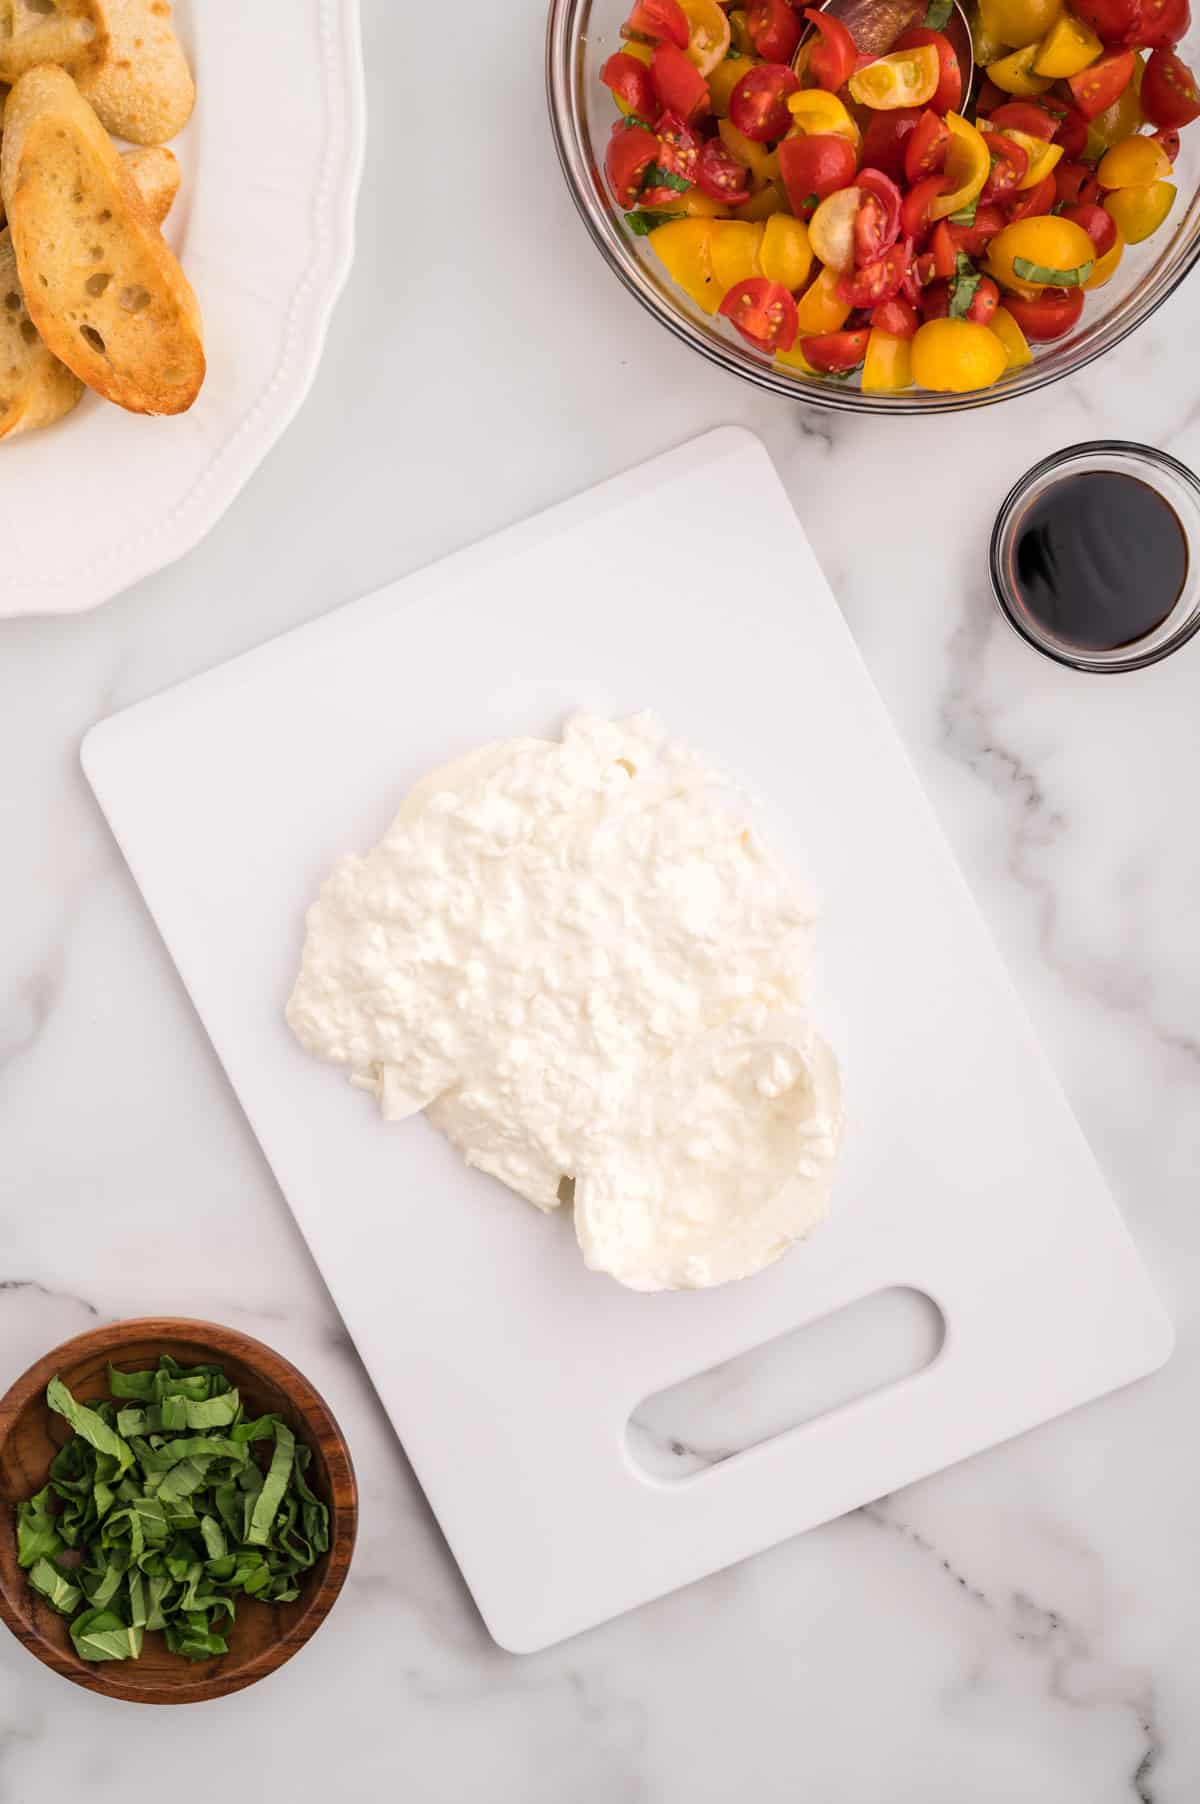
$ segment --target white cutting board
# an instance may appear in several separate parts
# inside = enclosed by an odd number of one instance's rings
[[[83,764],[237,1093],[371,1373],[493,1636],[512,1651],[533,1651],[799,1532],[1146,1373],[1168,1357],[1172,1330],[919,787],[762,445],[733,429],[719,431],[95,728],[84,743]],[[303,911],[335,855],[373,843],[416,777],[490,738],[550,733],[583,705],[617,714],[648,707],[766,800],[769,826],[824,901],[818,948],[820,1020],[845,1060],[850,1118],[833,1219],[764,1275],[714,1292],[640,1296],[584,1269],[566,1216],[545,1218],[460,1159],[424,1121],[385,1126],[372,1100],[295,1045],[282,1016],[301,948]],[[680,1482],[647,1476],[629,1456],[624,1424],[645,1396],[878,1290],[902,1284],[925,1292],[945,1315],[945,1345],[928,1369]]]

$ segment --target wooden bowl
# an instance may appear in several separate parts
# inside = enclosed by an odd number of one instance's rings
[[[147,1318],[106,1326],[77,1337],[50,1352],[21,1377],[0,1401],[0,1616],[28,1650],[56,1672],[95,1693],[136,1702],[177,1705],[223,1696],[247,1687],[283,1665],[311,1638],[332,1608],[348,1573],[357,1530],[357,1490],[350,1454],[339,1427],[322,1397],[290,1362],[253,1338],[214,1324],[167,1318]],[[241,1392],[248,1416],[274,1411],[313,1449],[308,1481],[330,1510],[330,1549],[305,1577],[301,1595],[294,1603],[274,1605],[239,1597],[228,1654],[196,1664],[168,1653],[159,1634],[148,1635],[139,1660],[93,1663],[80,1660],[69,1637],[68,1622],[33,1592],[17,1564],[14,1507],[44,1485],[50,1461],[71,1432],[65,1421],[44,1404],[46,1384],[58,1374],[80,1401],[93,1402],[107,1395],[106,1365],[130,1371],[152,1367],[163,1352],[185,1364],[218,1363]]]

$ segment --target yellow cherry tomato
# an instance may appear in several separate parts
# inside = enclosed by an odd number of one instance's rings
[[[1097,169],[1097,178],[1102,188],[1113,190],[1129,187],[1145,186],[1170,176],[1173,169],[1164,149],[1154,138],[1133,135],[1106,152]]]
[[[1014,128],[1006,127],[996,134],[1012,139],[1024,151],[1027,159],[1027,172],[1018,185],[1018,191],[1033,188],[1052,172],[1062,157],[1063,149],[1061,145],[1054,144]],[[986,137],[997,130],[986,119],[980,119],[978,128]]]
[[[713,112],[718,119],[728,117],[730,97],[734,88],[751,66],[750,60],[740,55],[729,55],[717,65],[708,78],[709,94]]]
[[[1007,353],[999,337],[986,326],[965,319],[945,318],[926,321],[918,330],[911,344],[912,379],[918,387],[941,392],[963,392],[990,387],[1007,369]]]
[[[706,79],[727,55],[731,40],[731,30],[728,18],[716,0],[680,0],[680,4],[688,21],[689,29],[688,57]]]
[[[1095,247],[1087,232],[1073,221],[1057,215],[1042,215],[1017,221],[1005,227],[989,242],[986,257],[986,270],[999,282],[1020,292],[1038,292],[1044,286],[1070,285],[1055,282],[1050,278],[1040,282],[1027,276],[1018,276],[1014,264],[1020,258],[1031,264],[1065,274],[1095,261]]]
[[[756,47],[749,31],[746,10],[739,8],[729,12],[732,45],[744,56],[757,57]]]
[[[1010,47],[988,30],[981,14],[976,8],[973,12],[968,4],[968,13],[971,23],[974,57],[978,66],[985,67],[989,64],[1000,59]]]
[[[652,64],[655,46],[632,39],[622,41],[621,49],[636,60],[648,67]]]
[[[1153,234],[1164,222],[1176,198],[1177,188],[1173,183],[1159,180],[1145,186],[1120,188],[1108,194],[1103,203],[1105,209],[1114,220],[1127,243],[1139,243]]]
[[[782,211],[786,204],[786,195],[780,182],[770,182],[751,195],[750,199],[735,208],[735,215],[739,220],[752,221],[764,221]]]
[[[819,203],[809,223],[809,234],[813,253],[826,266],[840,273],[850,270],[854,262],[854,225],[862,199],[862,192],[856,185],[833,192]]]
[[[713,272],[721,296],[739,283],[762,273],[759,254],[765,231],[764,224],[732,220],[714,222],[711,228],[710,253]]]
[[[767,220],[759,256],[762,274],[793,292],[803,287],[809,275],[814,257],[808,230],[803,221],[780,211]]]
[[[912,382],[911,344],[909,340],[886,333],[877,328],[872,328],[868,340],[861,381],[862,391],[882,393],[899,391],[910,387]]]
[[[815,376],[819,374],[804,356],[798,341],[791,350],[786,352],[780,351],[775,354],[775,362],[787,368],[805,374]]]
[[[1019,48],[1039,43],[1053,29],[1063,12],[1063,0],[980,0],[980,15],[986,35],[1009,48]],[[975,54],[979,56],[978,43]]]
[[[990,172],[990,154],[984,137],[977,128],[953,111],[945,115],[945,122],[951,133],[951,140],[947,153],[944,172],[950,183],[950,191],[934,199],[930,209],[931,218],[937,220],[968,206],[982,191]]]
[[[1016,97],[1035,97],[1043,93],[1052,85],[1050,79],[1035,74],[1033,68],[1037,53],[1037,45],[1030,45],[1012,52],[1007,56],[987,66],[987,74],[997,87]]]
[[[1088,135],[1082,160],[1097,162],[1106,150],[1137,133],[1146,122],[1140,98],[1145,66],[1141,56],[1135,54],[1133,75],[1125,89],[1111,105],[1088,123]]]
[[[670,202],[656,203],[655,212],[668,214],[673,218],[702,218],[710,220],[729,217],[730,207],[705,194],[697,187],[693,187]]]
[[[725,292],[715,278],[712,260],[712,237],[715,221],[699,218],[684,218],[659,226],[649,234],[649,244],[674,282],[708,314],[715,313]]]
[[[861,143],[861,132],[858,125],[844,104],[836,95],[818,88],[804,90],[790,97],[787,104],[793,120],[793,126],[788,135],[831,135],[843,138],[857,150]]]
[[[997,307],[988,322],[988,327],[1000,341],[1004,349],[1009,370],[1017,369],[1033,361],[1033,354],[1023,332],[1012,314],[1005,307]]]
[[[719,135],[733,156],[750,170],[753,186],[760,187],[779,177],[779,163],[775,153],[768,151],[765,145],[752,141],[739,131],[729,118],[721,118],[718,122]]]
[[[822,267],[797,303],[798,331],[799,336],[816,336],[839,331],[851,313],[851,306],[837,294],[837,287],[841,278],[837,271]]]
[[[1085,289],[1090,290],[1104,286],[1112,277],[1120,263],[1125,249],[1125,238],[1119,226],[1116,226],[1116,241],[1107,253],[1096,260],[1092,273],[1083,285]]]
[[[1054,79],[1065,79],[1083,71],[1103,54],[1103,42],[1084,22],[1071,13],[1063,12],[1040,43],[1033,67],[1034,74]]]
[[[934,97],[940,78],[940,64],[937,49],[931,44],[910,49],[891,52],[875,59],[850,76],[849,89],[852,98],[860,104],[876,110],[891,110],[925,105]]]

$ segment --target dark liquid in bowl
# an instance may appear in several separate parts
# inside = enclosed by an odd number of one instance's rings
[[[1098,471],[1067,476],[1050,486],[1024,510],[1014,537],[1012,571],[1016,593],[1029,616],[1059,639],[1087,651],[1111,651],[1143,639],[1166,620],[1182,594],[1188,574],[1188,545],[1185,531],[1173,508],[1145,481],[1121,473]]]

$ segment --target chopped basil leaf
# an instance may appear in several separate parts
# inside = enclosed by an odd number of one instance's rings
[[[626,126],[645,131],[654,134],[654,128],[648,123],[633,113],[626,115]]]
[[[29,1583],[59,1615],[72,1616],[83,1600],[83,1595],[80,1589],[48,1559],[39,1559],[29,1572]]]
[[[958,319],[965,318],[973,302],[982,278],[971,259],[959,252],[956,262],[956,272],[952,280],[949,297],[948,317]]]
[[[811,207],[815,209],[819,204],[819,197],[814,191],[806,197],[804,204],[805,209]]]
[[[1080,287],[1086,282],[1094,267],[1094,260],[1090,259],[1077,267],[1066,269],[1059,269],[1039,264],[1026,258],[1016,257],[1013,262],[1014,273],[1019,280],[1055,287]]]
[[[633,235],[641,237],[647,236],[657,228],[679,217],[679,215],[644,209],[639,209],[625,214],[626,223]]]
[[[690,180],[674,171],[662,167],[656,164],[651,164],[645,173],[644,184],[645,188],[664,187],[683,194],[693,185]]]
[[[923,22],[924,28],[932,30],[943,31],[953,12],[953,0],[930,0]]]
[[[961,226],[970,226],[975,223],[978,207],[978,197],[975,197],[965,206],[948,216],[948,223]]]

